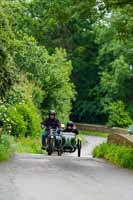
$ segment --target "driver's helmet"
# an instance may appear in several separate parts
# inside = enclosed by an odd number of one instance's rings
[[[74,126],[74,123],[72,121],[68,121],[67,124],[67,128],[70,127],[71,127],[72,130]]]
[[[55,117],[56,113],[55,110],[50,110],[49,112],[49,116],[52,115],[54,115]]]

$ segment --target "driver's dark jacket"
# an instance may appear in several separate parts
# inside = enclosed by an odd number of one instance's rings
[[[63,130],[63,132],[71,132],[76,134],[77,136],[79,133],[80,132],[76,129],[72,129],[72,130],[66,128],[66,129]]]
[[[56,119],[52,119],[48,118],[42,122],[41,125],[44,125],[46,128],[46,130],[49,130],[50,128],[55,129],[60,128],[60,124],[59,120],[55,118]]]

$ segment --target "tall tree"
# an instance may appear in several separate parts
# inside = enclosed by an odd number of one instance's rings
[[[93,30],[93,24],[95,23],[97,16],[97,11],[96,4],[95,0],[87,1],[89,0],[80,1],[70,0],[60,1],[34,0],[30,2],[23,1],[21,5],[21,9],[18,16],[18,6],[16,6],[17,17],[21,22],[21,29],[28,34],[34,36],[40,45],[45,45],[48,50],[50,54],[54,52],[56,47],[60,47],[66,49],[68,53],[68,58],[72,60],[73,70],[72,80],[73,80],[76,86],[77,94],[76,102],[74,102],[73,114],[72,118],[77,121],[81,121],[94,122],[99,120],[101,108],[97,99],[98,95],[98,90],[99,76],[98,74],[99,68],[95,62],[98,51],[98,46],[95,42],[95,33]],[[17,26],[19,30],[19,25],[17,25]],[[102,115],[101,118],[102,121]]]
[[[13,34],[8,20],[8,16],[4,11],[4,1],[1,1],[0,4],[0,98],[6,97],[5,96],[7,91],[9,91],[9,90],[12,85],[14,81],[14,74],[13,72],[15,64],[14,65],[13,59],[12,59],[10,54],[11,46],[11,41],[13,38]]]
[[[97,58],[97,61],[100,67],[101,80],[100,82],[102,101],[103,107],[105,112],[109,116],[111,112],[110,107],[114,102],[115,106],[117,101],[119,106],[121,101],[125,106],[125,110],[129,111],[130,117],[133,117],[133,111],[132,107],[133,103],[132,92],[133,86],[132,88],[133,78],[133,56],[132,58],[133,41],[132,37],[133,31],[132,14],[133,6],[127,1],[123,1],[122,4],[117,1],[111,1],[109,2],[105,1],[105,4],[107,7],[106,13],[100,22],[95,25],[97,36],[97,41],[99,45],[99,54]],[[115,107],[111,106],[112,110]],[[110,120],[110,115],[109,118]]]

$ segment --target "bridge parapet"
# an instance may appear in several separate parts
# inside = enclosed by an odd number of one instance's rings
[[[76,123],[77,128],[81,130],[96,131],[104,132],[109,133],[118,133],[127,134],[127,129],[124,129],[115,127],[111,128],[107,126],[103,125],[88,124],[86,124]]]
[[[110,143],[114,143],[115,144],[129,146],[133,147],[133,136],[132,136],[128,134],[128,130],[126,129],[119,128],[115,127],[111,128],[107,126],[101,125],[88,124],[84,124],[76,123],[77,128],[81,130],[96,131],[109,133],[108,138],[108,140],[106,140]]]

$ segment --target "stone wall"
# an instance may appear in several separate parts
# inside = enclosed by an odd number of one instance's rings
[[[133,147],[133,136],[129,135],[127,129],[124,129],[115,127],[111,128],[107,126],[99,125],[88,124],[84,124],[76,123],[77,128],[80,130],[96,131],[109,133],[108,138],[108,142],[111,143],[117,144],[120,145],[124,145]]]
[[[108,133],[121,133],[126,134],[127,133],[127,129],[124,129],[115,127],[111,128],[107,126],[101,125],[88,124],[84,124],[76,123],[77,128],[81,130],[96,131]]]
[[[108,140],[109,143],[114,143],[115,144],[128,146],[133,147],[133,136],[132,136],[128,134],[115,133],[111,133],[110,135],[109,133]]]

